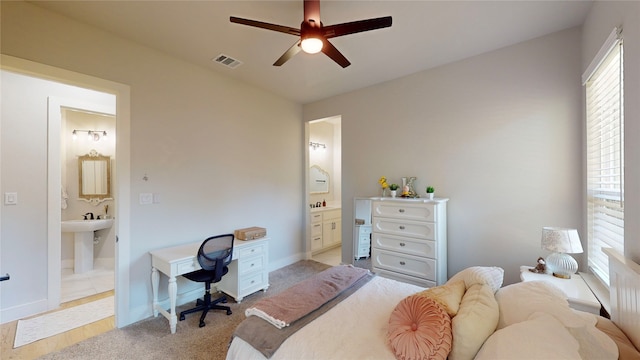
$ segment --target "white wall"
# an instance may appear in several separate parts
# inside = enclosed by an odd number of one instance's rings
[[[72,99],[89,103],[114,105],[115,99],[113,95],[83,89],[46,80],[29,77],[3,70],[1,74],[1,120],[0,155],[1,193],[14,192],[18,193],[18,205],[2,205],[0,244],[0,272],[11,274],[11,280],[3,282],[0,297],[0,320],[11,319],[14,314],[28,314],[28,306],[41,311],[47,308],[47,270],[48,266],[47,249],[47,163],[48,131],[47,114],[49,97]]]
[[[640,218],[640,188],[636,185],[640,183],[640,152],[637,147],[640,141],[640,85],[640,2],[634,1],[608,1],[606,2],[595,2],[583,26],[582,45],[582,61],[581,68],[584,72],[614,27],[623,26],[624,50],[624,83],[625,102],[624,107],[625,175],[625,255],[640,263],[640,223],[636,220]]]
[[[304,132],[300,105],[206,69],[195,66],[23,2],[2,2],[2,53],[128,85],[131,89],[131,158],[130,279],[130,298],[125,300],[130,314],[125,324],[151,316],[150,250],[202,240],[208,236],[254,225],[266,227],[270,238],[270,265],[273,270],[303,257],[303,153]],[[3,284],[2,307],[43,297],[46,292],[44,285],[46,268],[29,270],[30,275],[42,275],[24,286],[13,280],[31,263],[32,251],[39,260],[46,259],[42,246],[26,246],[31,243],[40,244],[46,241],[46,178],[45,173],[46,143],[40,135],[46,133],[45,114],[30,121],[35,135],[24,133],[10,142],[5,140],[18,120],[2,118],[2,193],[27,176],[35,191],[32,202],[21,202],[11,225],[5,224],[5,208],[2,217],[2,257],[6,256],[5,246],[14,236],[22,239],[9,247],[16,264],[2,262],[0,271],[12,273],[12,280]],[[3,159],[26,150],[39,160],[37,168],[21,166],[7,170]],[[138,194],[148,192],[159,195],[160,203],[152,205],[138,205]],[[166,279],[162,279],[159,298],[166,298]],[[8,292],[7,284],[12,282],[19,288]],[[13,236],[4,237],[9,226]]]
[[[519,265],[534,264],[539,255],[546,256],[540,248],[541,227],[546,226],[582,227],[581,206],[581,142],[580,29],[574,28],[430,70],[304,106],[304,117],[306,121],[338,114],[342,115],[342,184],[343,224],[353,224],[353,197],[376,195],[380,193],[377,179],[385,175],[390,182],[400,183],[401,177],[416,176],[415,189],[424,197],[426,185],[434,185],[436,197],[448,197],[448,270],[450,275],[471,265],[497,265],[505,268],[505,283],[519,281]],[[351,258],[352,246],[344,244],[343,260]],[[351,238],[351,226],[343,225],[343,238]]]

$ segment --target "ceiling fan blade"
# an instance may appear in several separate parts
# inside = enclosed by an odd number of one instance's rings
[[[327,40],[323,38],[323,45],[322,52],[325,54],[337,63],[344,68],[348,67],[351,64],[337,48]]]
[[[298,53],[301,49],[300,44],[300,40],[299,40],[290,47],[273,65],[274,66],[280,66],[282,65],[291,58]]]
[[[320,0],[304,0],[304,21],[313,20],[315,23],[320,24]]]
[[[347,35],[355,33],[373,30],[392,26],[392,16],[387,16],[385,17],[375,18],[334,25],[324,26],[322,31],[325,38],[329,39],[330,38]]]
[[[295,28],[263,22],[247,19],[240,18],[231,16],[230,19],[231,22],[260,28],[275,31],[289,34],[297,36],[300,36],[300,30]]]

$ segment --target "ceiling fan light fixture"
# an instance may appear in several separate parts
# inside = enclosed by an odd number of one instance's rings
[[[321,51],[323,47],[323,42],[321,39],[313,37],[306,37],[308,38],[304,38],[301,42],[301,47],[303,51],[309,54],[315,54]]]

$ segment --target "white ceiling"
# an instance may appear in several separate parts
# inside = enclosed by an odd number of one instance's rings
[[[562,0],[526,1],[365,1],[321,0],[321,20],[327,25],[390,15],[394,18],[392,27],[335,38],[330,40],[353,64],[343,69],[323,54],[310,55],[301,52],[281,67],[271,66],[296,40],[296,36],[230,23],[229,17],[234,16],[298,28],[302,20],[303,0],[257,1],[108,1],[34,1],[30,2],[188,61],[268,90],[300,103],[307,103],[400,77],[582,24],[593,1]],[[241,66],[231,70],[211,60],[221,53],[242,61]]]

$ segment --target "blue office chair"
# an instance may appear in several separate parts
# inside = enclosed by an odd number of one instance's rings
[[[222,303],[226,303],[227,299],[224,294],[215,300],[211,300],[211,284],[219,282],[223,276],[228,272],[228,266],[231,262],[232,256],[234,238],[234,234],[226,234],[207,238],[201,245],[198,251],[197,258],[202,269],[182,275],[192,281],[205,282],[205,294],[203,299],[197,299],[196,307],[188,310],[182,311],[179,316],[180,321],[184,320],[186,314],[202,311],[200,319],[199,327],[205,327],[204,320],[209,310],[213,309],[226,310],[227,316],[232,314],[230,307],[217,304]]]

